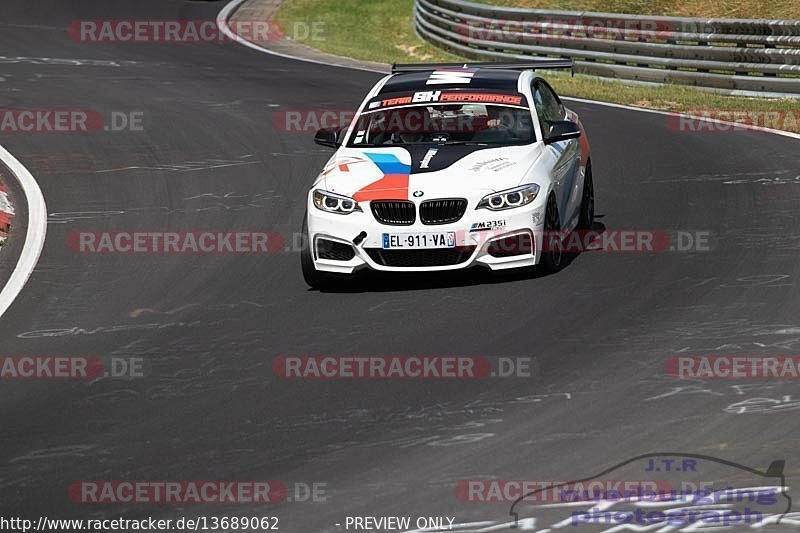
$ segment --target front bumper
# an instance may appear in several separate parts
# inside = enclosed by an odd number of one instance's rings
[[[344,215],[329,213],[316,209],[309,194],[307,210],[308,216],[308,240],[316,269],[325,272],[349,274],[363,268],[391,272],[428,272],[464,269],[479,265],[495,270],[528,267],[538,264],[542,247],[542,233],[545,200],[540,197],[529,205],[504,211],[476,210],[475,203],[471,200],[464,215],[457,223],[426,226],[418,220],[412,225],[401,226],[382,224],[375,219],[367,202],[361,204],[363,211]],[[456,249],[398,250],[383,250],[383,233],[441,233],[454,232],[456,239]],[[336,255],[337,259],[320,257],[320,249],[331,249],[331,242],[336,243],[333,247],[340,251],[347,251],[346,246],[352,248],[352,253],[323,254]],[[520,236],[525,245],[516,247],[503,239]]]

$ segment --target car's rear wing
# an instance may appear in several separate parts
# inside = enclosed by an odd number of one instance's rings
[[[406,64],[393,64],[391,74],[420,72],[440,70],[479,69],[508,70],[532,70],[555,69],[572,69],[574,74],[574,63],[572,59],[544,59],[540,60],[521,62],[490,62],[468,63],[428,63]]]

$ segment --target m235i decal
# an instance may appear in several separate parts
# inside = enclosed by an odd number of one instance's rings
[[[496,230],[504,228],[507,224],[506,220],[490,220],[492,221],[477,222],[472,224],[470,232],[489,231]]]

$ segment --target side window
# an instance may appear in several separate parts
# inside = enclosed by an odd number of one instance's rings
[[[545,83],[537,79],[532,88],[532,93],[534,97],[534,104],[544,137],[547,137],[550,127],[553,122],[563,120],[565,114],[564,109],[557,97],[550,87]]]

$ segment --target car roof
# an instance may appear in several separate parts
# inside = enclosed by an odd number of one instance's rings
[[[517,92],[520,77],[524,71],[516,70],[485,69],[477,68],[449,68],[444,69],[396,74],[390,77],[381,88],[379,94],[395,93],[415,91],[462,88],[469,89],[486,89],[501,90]]]

